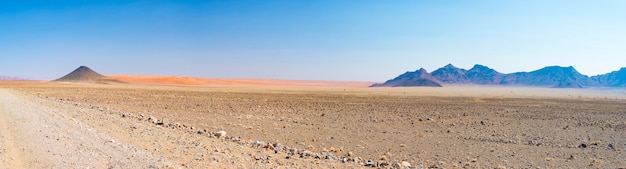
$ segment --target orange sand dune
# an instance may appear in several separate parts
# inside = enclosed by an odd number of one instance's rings
[[[230,79],[208,78],[185,77],[181,76],[154,76],[132,75],[106,75],[109,77],[125,82],[135,84],[147,84],[170,85],[193,85],[197,86],[216,85],[243,85],[266,86],[309,86],[332,87],[367,87],[374,83],[372,82],[362,82],[340,81],[326,81],[304,80],[290,80],[268,79]]]

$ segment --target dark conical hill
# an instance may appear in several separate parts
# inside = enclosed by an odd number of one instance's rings
[[[84,66],[80,66],[80,67],[76,69],[70,73],[58,79],[54,80],[55,81],[66,81],[73,82],[92,81],[96,81],[100,79],[106,78],[107,77],[94,71],[88,67]]]
[[[80,66],[80,67],[76,69],[70,73],[58,79],[57,79],[53,81],[60,82],[79,82],[98,83],[125,83],[118,80],[107,77],[94,71],[88,67],[86,66]]]

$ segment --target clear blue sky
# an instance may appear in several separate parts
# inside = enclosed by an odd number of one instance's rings
[[[310,1],[279,0],[219,1],[188,1],[184,2],[151,0],[141,1],[94,0],[74,1],[42,1],[2,0],[0,6],[0,75],[46,80],[60,77],[81,65],[86,65],[103,74],[130,74],[191,76],[215,78],[260,78],[371,81],[384,81],[407,71],[412,71],[423,67],[430,71],[450,63],[459,67],[469,69],[475,64],[483,64],[504,73],[533,70],[552,65],[573,66],[583,74],[594,75],[610,72],[626,66],[626,1],[588,1],[556,0],[484,1],[394,0],[390,1],[368,0],[332,0]]]

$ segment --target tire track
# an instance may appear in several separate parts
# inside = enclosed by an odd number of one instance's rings
[[[120,142],[116,142],[114,138],[91,127],[74,118],[69,116],[55,108],[48,107],[25,100],[10,92],[0,89],[0,153],[0,168],[130,168],[165,168],[165,166],[172,166],[170,162],[152,154],[144,152],[132,145]]]
[[[11,123],[13,120],[10,115],[5,112],[7,112],[4,107],[4,103],[0,102],[0,152],[1,156],[0,163],[0,168],[26,168],[24,164],[24,155],[20,152],[16,142],[15,135],[14,137],[15,132],[11,130],[10,126],[12,125]]]

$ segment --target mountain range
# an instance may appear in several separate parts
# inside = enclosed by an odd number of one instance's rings
[[[23,78],[12,76],[0,76],[0,80],[28,80]]]
[[[550,66],[537,70],[529,72],[517,72],[508,74],[504,74],[485,66],[477,64],[469,70],[456,67],[451,64],[445,66],[436,70],[431,73],[422,68],[413,72],[407,72],[395,78],[380,84],[379,83],[371,85],[371,87],[390,87],[413,86],[422,86],[441,87],[445,85],[470,84],[479,85],[498,85],[521,86],[553,87],[554,88],[577,88],[600,87],[626,87],[626,68],[622,68],[618,71],[590,77],[580,73],[573,67]]]

